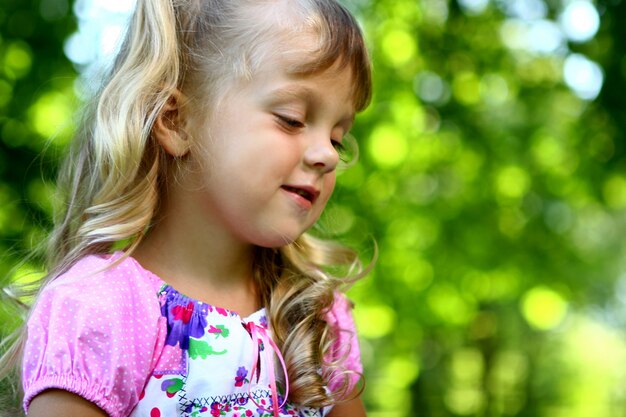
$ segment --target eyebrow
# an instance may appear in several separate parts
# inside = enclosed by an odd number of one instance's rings
[[[275,89],[270,92],[271,101],[283,101],[297,99],[302,99],[306,101],[314,104],[318,104],[320,100],[318,96],[313,89],[303,86],[289,86]]]

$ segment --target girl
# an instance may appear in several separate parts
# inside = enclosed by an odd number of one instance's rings
[[[5,364],[21,350],[25,409],[29,416],[322,416],[365,416],[357,385],[362,370],[349,302],[338,290],[363,275],[355,252],[304,234],[319,217],[334,188],[335,174],[355,113],[365,108],[370,98],[370,67],[362,36],[351,14],[332,0],[139,0],[128,34],[110,74],[78,134],[58,187],[67,195],[51,240],[48,279],[28,320],[25,339],[5,355]]]

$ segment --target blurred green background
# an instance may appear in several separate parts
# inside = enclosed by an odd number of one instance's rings
[[[354,0],[346,2],[364,25],[374,61],[375,93],[373,105],[359,117],[354,133],[361,145],[361,163],[341,174],[335,198],[319,225],[322,230],[334,230],[337,238],[364,249],[364,258],[371,254],[371,236],[377,240],[381,255],[374,272],[350,291],[361,336],[367,383],[364,397],[371,417],[428,416],[626,417],[626,248],[625,93],[626,8],[620,0],[420,0]],[[4,285],[13,279],[28,280],[40,269],[36,262],[11,270],[25,254],[45,238],[53,205],[54,173],[74,127],[74,112],[88,83],[76,84],[78,71],[89,74],[93,50],[75,47],[82,42],[73,32],[94,26],[77,20],[73,11],[86,20],[90,1],[46,0],[0,0],[0,276]],[[19,323],[14,311],[3,301],[0,316],[2,335]]]

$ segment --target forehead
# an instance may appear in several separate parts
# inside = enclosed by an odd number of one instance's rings
[[[203,47],[215,52],[197,66],[190,66],[193,75],[187,79],[189,94],[204,98],[208,97],[215,103],[227,93],[256,77],[267,68],[284,71],[291,76],[308,76],[322,73],[334,66],[349,68],[352,74],[351,81],[352,101],[357,112],[362,110],[369,104],[371,93],[371,74],[369,58],[360,29],[349,13],[333,1],[289,0],[250,0],[248,7],[237,9],[238,29],[225,32],[222,42],[213,49],[214,44],[210,42]],[[206,84],[206,89],[197,87]]]
[[[250,60],[250,70],[246,81],[250,82],[257,78],[266,78],[280,75],[290,79],[305,82],[310,81],[327,86],[338,85],[348,85],[348,99],[358,108],[359,93],[362,88],[362,81],[355,77],[356,70],[355,65],[337,52],[337,56],[330,56],[324,49],[323,41],[320,36],[310,30],[297,33],[286,33],[282,31],[272,41],[261,44],[254,55]]]
[[[335,63],[329,68],[309,73],[301,73],[292,69],[303,59],[310,57],[303,53],[299,59],[295,55],[288,58],[276,56],[267,59],[250,78],[234,86],[240,93],[257,95],[271,101],[283,103],[298,100],[321,106],[327,106],[332,102],[334,106],[340,107],[347,113],[353,114],[355,109],[352,72],[346,67]]]

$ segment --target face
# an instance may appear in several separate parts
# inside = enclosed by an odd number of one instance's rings
[[[223,97],[211,118],[192,123],[192,135],[197,142],[191,157],[194,167],[188,171],[199,190],[195,198],[207,221],[215,222],[238,241],[266,247],[277,247],[293,241],[313,225],[322,212],[334,188],[339,157],[338,152],[343,137],[351,128],[354,117],[350,68],[338,69],[334,66],[323,72],[307,76],[292,76],[286,72],[287,63],[276,58],[268,60],[251,80],[240,83]]]

